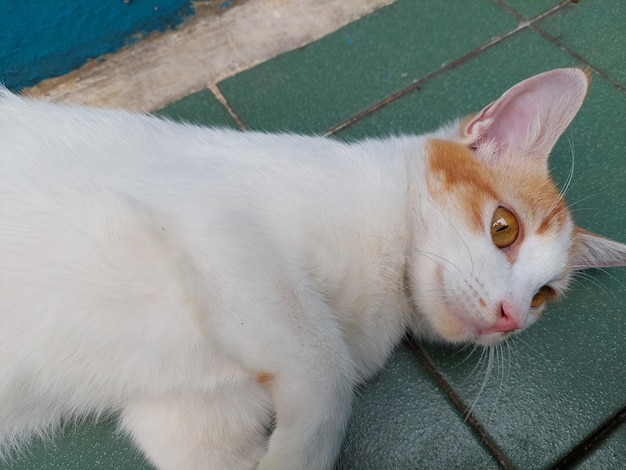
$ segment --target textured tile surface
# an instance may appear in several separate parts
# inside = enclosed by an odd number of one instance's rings
[[[525,18],[531,18],[545,12],[562,2],[562,0],[504,0],[501,4],[507,5]]]
[[[181,99],[156,112],[156,115],[165,117],[180,122],[184,122],[199,125],[212,126],[237,127],[236,123],[225,108],[215,97],[211,91],[205,89]]]
[[[623,345],[626,329],[623,313],[615,302],[596,298],[593,286],[585,285],[574,289],[566,301],[551,309],[543,320],[497,353],[490,372],[487,357],[479,363],[478,356],[466,360],[466,355],[452,350],[430,348],[429,353],[453,386],[464,398],[467,403],[474,403],[474,412],[503,451],[518,468],[532,469],[545,468],[584,438],[602,421],[623,405],[626,377],[622,366],[626,360],[626,352]],[[597,278],[593,282],[611,284],[607,279]],[[482,390],[483,380],[488,380]]]
[[[594,67],[605,72],[612,79],[626,87],[626,2],[619,0],[603,0],[601,1],[585,1],[570,5],[547,17],[538,23],[538,27],[548,33],[560,43],[581,56]]]
[[[35,440],[22,457],[17,457],[4,467],[0,462],[0,469],[13,470],[120,470],[151,470],[152,468],[134,448],[125,437],[115,437],[115,426],[113,420],[104,420],[96,425],[88,422],[70,427],[52,443]]]
[[[492,456],[484,449],[479,440],[464,423],[457,412],[442,394],[412,353],[406,346],[402,346],[382,374],[358,392],[342,453],[336,470],[378,470],[382,469],[405,470],[420,468],[478,468],[486,470],[498,467]]]
[[[626,455],[626,426],[622,425],[622,427],[612,435],[593,453],[579,463],[576,470],[620,469],[624,467],[624,458]]]
[[[303,132],[322,132],[406,85],[487,42],[490,38],[516,26],[517,20],[490,1],[482,0],[470,2],[459,0],[441,2],[437,0],[399,1],[310,45],[280,56],[257,67],[220,83],[219,87],[244,121],[252,128],[256,129]]]
[[[464,63],[434,78],[401,99],[386,106],[348,128],[338,135],[351,138],[398,133],[419,133],[433,130],[453,119],[463,117],[472,112],[476,112],[495,99],[510,86],[534,74],[552,68],[577,65],[575,59],[564,53],[530,30],[522,30]]]

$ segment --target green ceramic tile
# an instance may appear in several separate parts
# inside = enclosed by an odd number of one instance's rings
[[[563,142],[555,162],[558,166],[558,180],[563,181],[573,154],[575,175],[573,183],[566,196],[574,212],[574,217],[580,225],[626,243],[626,219],[623,214],[623,205],[626,200],[626,161],[623,150],[626,146],[626,134],[624,130],[624,118],[626,114],[626,96],[600,77],[594,76],[588,96],[573,126],[567,134],[569,142]],[[625,288],[616,292],[624,301]]]
[[[518,23],[512,16],[489,0],[468,1],[462,0],[400,0],[310,45],[283,55],[220,83],[219,87],[238,114],[249,127],[267,130],[289,130],[299,132],[322,132],[397,90],[487,42],[491,38],[515,27]]]
[[[552,68],[580,65],[577,61],[551,44],[533,31],[526,29],[513,35],[452,70],[430,80],[419,89],[411,92],[401,99],[386,106],[338,134],[340,137],[351,138],[402,133],[420,133],[433,130],[451,120],[477,111],[496,98],[508,87],[529,76]]]
[[[127,439],[116,435],[114,420],[102,420],[99,424],[85,423],[74,426],[68,426],[65,432],[58,434],[54,440],[44,442],[37,440],[20,456],[13,456],[7,464],[0,463],[0,470],[108,470],[112,469],[121,470],[151,470],[152,468],[134,448]]]
[[[399,350],[385,369],[373,382],[359,391],[338,465],[336,470],[378,470],[383,469],[404,470],[424,468],[437,469],[490,469],[499,467],[452,407],[449,402],[439,391],[428,374],[418,362],[416,356],[404,345]]]
[[[475,413],[517,467],[527,469],[542,468],[570,449],[624,402],[626,371],[623,366],[626,362],[626,269],[619,268],[604,272],[591,272],[578,278],[566,300],[552,307],[544,319],[502,351],[496,360],[490,379],[479,394],[487,366],[484,361],[473,374],[478,361],[477,356],[464,361],[468,352],[434,348],[429,350],[437,364],[468,403],[476,402]],[[574,59],[529,29],[515,35],[460,66],[433,79],[422,88],[385,107],[342,132],[340,137],[348,139],[393,133],[420,132],[434,128],[454,116],[478,110],[516,82],[533,74],[550,68],[575,64]],[[626,135],[623,131],[623,117],[626,112],[626,96],[599,77],[595,77],[586,102],[564,138],[559,141],[550,161],[556,180],[564,183],[574,155],[574,182],[567,195],[576,219],[581,225],[626,242],[626,223],[622,208],[626,195],[626,163],[623,157]]]
[[[543,320],[499,350],[490,373],[487,358],[480,361],[478,353],[467,359],[467,354],[455,350],[430,347],[428,352],[453,386],[468,403],[473,403],[475,413],[504,452],[519,469],[541,469],[556,460],[583,439],[602,421],[623,405],[626,376],[623,366],[626,362],[626,313],[623,307],[625,299],[622,286],[626,276],[621,276],[619,282],[606,275],[595,275],[593,281],[574,287],[566,301],[552,307]],[[611,298],[599,292],[595,282],[617,290]],[[626,454],[618,448],[622,460],[626,461]]]
[[[167,117],[176,121],[200,125],[212,126],[237,127],[235,122],[228,112],[216,98],[210,90],[204,89],[179,100],[154,113],[157,115]]]
[[[504,0],[502,3],[506,4],[524,17],[530,19],[548,10],[561,2],[561,0]]]
[[[626,425],[622,425],[619,429],[614,432],[602,445],[576,466],[576,470],[620,469],[624,467],[624,463],[626,460]]]
[[[593,66],[605,72],[609,77],[622,85],[626,87],[626,3],[622,0],[603,0],[599,1],[582,1],[574,4],[570,4],[537,23],[538,27],[547,32],[563,45],[577,53]]]

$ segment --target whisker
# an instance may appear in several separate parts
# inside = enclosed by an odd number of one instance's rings
[[[434,253],[428,252],[421,250],[414,250],[414,253],[416,253],[421,255],[431,260],[432,261],[436,261],[434,260],[439,259],[447,263],[453,267],[459,272],[461,272],[460,268],[457,266],[452,262],[446,258],[440,255]]]
[[[465,385],[473,377],[477,371],[481,366],[484,358],[485,352],[485,348],[481,348],[477,345],[473,345],[475,346],[472,350],[472,354],[479,349],[481,350],[481,354],[476,363],[470,372],[466,376],[461,383],[461,385]],[[469,359],[468,355],[461,363],[457,364],[457,367]]]
[[[576,281],[580,285],[584,287],[586,282],[590,283],[602,290],[605,294],[609,295],[613,295],[612,290],[608,287],[599,279],[595,276],[589,273],[581,271],[577,271],[572,274],[572,280]],[[624,286],[620,280],[616,278],[608,272],[604,270],[601,270],[606,273],[609,278],[617,283],[622,289]]]
[[[548,209],[547,214],[551,214],[556,207],[564,198],[570,187],[574,173],[574,169],[575,165],[573,139],[568,136],[568,141],[570,145],[571,163],[566,180],[563,186],[549,210]]]
[[[625,284],[621,282],[621,280],[616,277],[612,272],[606,269],[601,267],[596,267],[598,268],[593,268],[596,270],[607,276],[611,280],[615,282],[619,285],[620,288],[625,288],[626,286]],[[585,274],[585,277],[590,279],[594,279],[599,281],[596,277],[589,273],[584,273],[579,271],[574,274],[574,276],[578,275]]]
[[[455,232],[463,244],[469,256],[471,267],[471,272],[473,273],[475,272],[474,267],[474,263],[471,251],[469,247],[464,238],[454,225],[452,225],[453,228]]]
[[[612,299],[615,304],[619,304],[619,301],[616,297],[612,289],[611,289],[594,276],[588,273],[577,271],[572,276],[572,281],[585,288],[586,283],[590,283],[602,291],[603,294]],[[613,280],[619,284],[622,289],[625,286],[617,279],[614,276],[607,272],[607,275]]]
[[[480,358],[476,366],[473,370],[472,373],[482,364],[486,355],[486,367],[485,374],[479,389],[475,397],[470,405],[467,409],[465,415],[465,421],[472,414],[482,395],[489,381],[493,367],[494,361],[494,351],[493,347],[484,347],[481,354]]]
[[[525,346],[530,350],[532,351],[533,349],[531,345],[526,341],[523,335],[513,335],[509,340],[509,341],[513,341],[517,343],[521,343]]]
[[[560,193],[561,199],[566,195],[570,188],[574,174],[575,164],[575,155],[573,138],[568,134],[568,141],[570,145],[571,162],[566,181]]]
[[[568,201],[568,206],[570,209],[584,202],[589,201],[594,199],[595,194],[592,194],[588,192],[583,196],[580,197],[573,201],[569,202]]]

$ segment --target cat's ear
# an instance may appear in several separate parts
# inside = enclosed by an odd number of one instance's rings
[[[528,158],[546,162],[549,154],[557,140],[572,120],[582,104],[586,95],[591,76],[579,68],[563,68],[545,72],[522,81],[505,92],[502,96],[465,122],[461,130],[462,142],[473,150],[479,158],[495,163],[504,155],[508,154],[517,158]]]
[[[580,270],[590,268],[617,266],[626,266],[626,245],[603,237],[582,229],[576,227],[575,232],[575,236],[572,265],[573,269]]]

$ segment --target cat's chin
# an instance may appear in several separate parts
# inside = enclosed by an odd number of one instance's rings
[[[467,344],[471,344],[484,347],[489,347],[496,346],[506,341],[514,332],[498,333],[476,333],[472,331],[467,331],[466,334],[454,336],[444,335],[438,332],[435,342],[460,345]]]
[[[481,346],[488,347],[495,346],[507,340],[512,334],[512,332],[508,332],[504,333],[489,333],[481,334],[475,338],[472,342],[476,344]]]
[[[500,333],[469,333],[453,337],[447,335],[443,335],[439,332],[433,332],[430,334],[425,334],[422,332],[419,334],[414,334],[413,336],[418,339],[437,344],[445,344],[464,345],[471,344],[483,347],[492,347],[504,343],[514,332]]]

